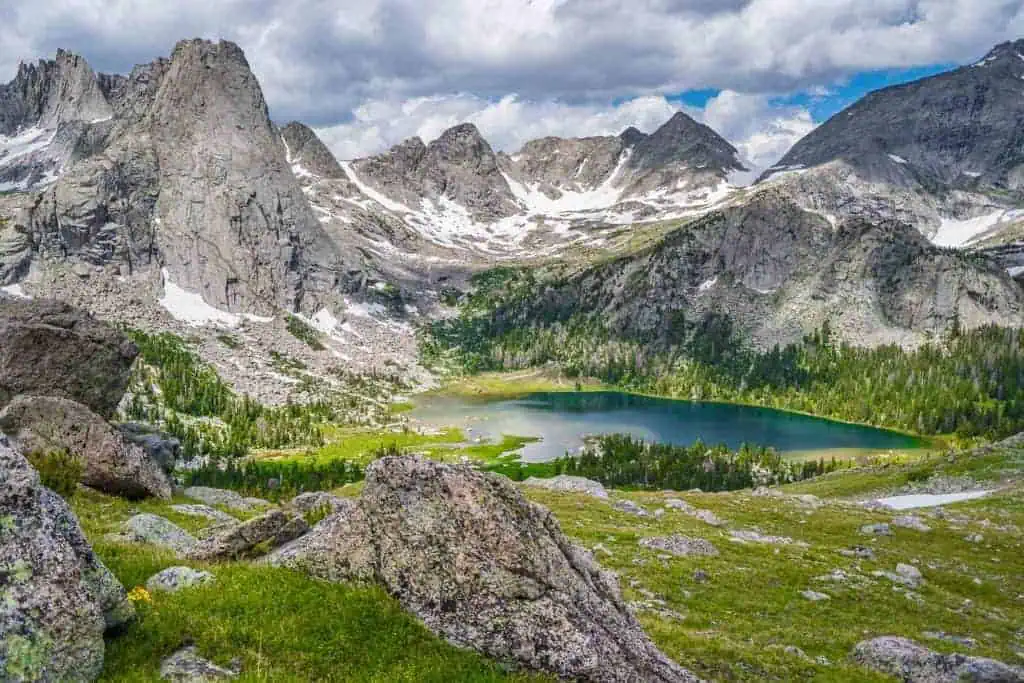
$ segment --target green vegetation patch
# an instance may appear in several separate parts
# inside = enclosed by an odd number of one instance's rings
[[[324,351],[326,347],[321,340],[322,338],[320,332],[304,321],[296,316],[289,314],[286,319],[286,328],[294,337],[305,343],[311,348],[317,351]]]

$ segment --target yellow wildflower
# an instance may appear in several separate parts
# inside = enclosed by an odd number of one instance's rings
[[[144,603],[152,604],[153,599],[149,591],[144,586],[137,586],[128,593],[127,597],[133,604]]]

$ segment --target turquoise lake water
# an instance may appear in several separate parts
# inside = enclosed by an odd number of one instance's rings
[[[531,394],[522,398],[485,401],[451,397],[432,397],[422,400],[411,413],[412,417],[427,425],[463,427],[471,438],[500,439],[502,435],[535,436],[542,440],[526,446],[521,454],[526,461],[546,461],[580,449],[586,436],[607,433],[627,433],[649,441],[690,444],[699,438],[707,444],[724,443],[733,448],[748,443],[774,447],[781,452],[833,449],[902,449],[920,447],[920,440],[903,434],[764,408],[656,398],[616,392],[554,392]]]

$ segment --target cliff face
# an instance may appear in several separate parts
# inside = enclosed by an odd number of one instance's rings
[[[108,113],[105,134],[92,142],[91,148],[14,219],[14,232],[31,236],[32,251],[39,255],[78,259],[93,266],[115,263],[126,269],[159,265],[176,285],[201,294],[210,305],[264,314],[279,306],[290,310],[315,305],[338,285],[343,268],[336,248],[326,238],[286,161],[284,145],[269,119],[263,95],[240,48],[231,43],[194,40],[178,43],[170,58],[136,68],[128,79],[97,78],[85,66],[62,78],[85,96],[67,95],[45,107],[43,116],[65,117],[71,102],[85,102],[84,111]],[[24,269],[25,252],[20,249],[0,265],[0,281],[13,278],[13,269]]]

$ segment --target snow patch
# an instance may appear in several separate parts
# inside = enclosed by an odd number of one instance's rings
[[[501,172],[513,194],[529,214],[556,215],[610,208],[618,202],[621,196],[621,188],[617,186],[632,150],[626,150],[620,157],[616,166],[606,179],[596,188],[582,191],[570,190],[562,190],[559,198],[551,198],[539,190],[539,184],[527,185],[512,178],[503,171]],[[582,163],[576,175],[583,169]]]
[[[1006,215],[1004,211],[999,211],[978,217],[962,220],[944,218],[941,222],[940,227],[931,240],[936,246],[951,247],[962,247],[977,239],[997,226],[1001,219]]]
[[[400,203],[390,199],[381,193],[366,185],[359,179],[351,167],[351,163],[347,161],[340,164],[349,180],[356,186],[359,191],[388,210],[401,214],[414,213],[411,209]]]
[[[1024,266],[1015,266],[1007,268],[1008,273],[1011,277],[1015,277],[1023,273],[1024,273]]]
[[[178,286],[170,280],[168,272],[165,268],[162,272],[164,281],[164,295],[157,301],[172,317],[181,322],[194,326],[201,326],[210,324],[234,327],[240,323],[241,317],[237,315],[218,309],[205,302],[201,295],[189,292]]]
[[[15,298],[24,299],[31,299],[32,297],[25,292],[20,284],[15,283],[10,285],[0,286],[0,292]]]
[[[315,313],[309,321],[313,327],[323,334],[332,335],[339,326],[339,320],[326,308]]]
[[[897,155],[893,154],[888,154],[888,157],[893,161],[898,164],[908,164],[907,160]]]
[[[717,282],[717,276],[712,278],[701,283],[698,288],[698,292],[705,292],[711,289]]]
[[[934,507],[947,504],[977,499],[989,495],[991,490],[967,491],[966,492],[943,494],[911,494],[877,499],[875,502],[895,510],[904,510],[917,508]]]

